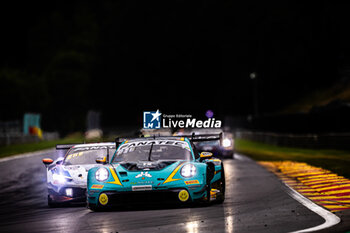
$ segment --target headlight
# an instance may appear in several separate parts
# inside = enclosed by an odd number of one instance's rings
[[[66,179],[64,176],[56,173],[54,173],[52,177],[53,179],[53,183],[56,184],[61,184],[65,183]]]
[[[71,188],[67,188],[65,189],[66,195],[66,196],[73,197],[73,189]]]
[[[232,144],[231,140],[227,138],[223,139],[222,143],[223,147],[230,147]]]
[[[181,176],[186,177],[184,178],[188,178],[194,176],[196,173],[196,167],[192,164],[187,164],[183,166],[180,172]]]
[[[96,180],[100,181],[101,182],[107,180],[109,176],[109,173],[107,169],[103,167],[100,168],[96,171],[95,176]]]

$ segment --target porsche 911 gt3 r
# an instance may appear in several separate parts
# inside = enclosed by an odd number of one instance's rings
[[[114,153],[115,149],[115,143],[91,143],[87,144],[56,145],[56,149],[61,150],[68,150],[64,157],[60,158],[55,161],[49,158],[43,159],[43,163],[46,165],[47,169],[48,205],[52,207],[65,203],[86,203],[86,183],[88,170],[97,165],[95,159],[100,156],[106,156],[107,153]]]
[[[203,152],[199,154],[193,144],[193,141],[208,140],[218,140],[219,136],[213,137],[205,137],[195,138],[192,134],[191,138],[183,137],[159,137],[141,138],[125,140],[121,143],[113,156],[110,163],[105,162],[100,166],[90,169],[88,173],[87,188],[87,199],[88,207],[93,210],[100,210],[107,207],[129,203],[133,204],[138,203],[147,203],[151,201],[160,202],[173,202],[181,204],[195,202],[209,203],[211,201],[223,202],[225,197],[225,183],[224,168],[221,160],[212,157],[211,152]],[[102,157],[96,160],[100,163],[109,160]]]

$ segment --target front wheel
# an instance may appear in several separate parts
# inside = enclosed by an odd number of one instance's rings
[[[88,203],[87,208],[94,212],[96,212],[101,211],[101,207],[98,206],[93,204],[89,204]]]
[[[225,199],[225,190],[226,188],[225,175],[223,163],[221,163],[221,179],[219,181],[218,187],[220,192],[218,196],[217,197],[217,203],[223,203]]]
[[[49,207],[52,208],[59,207],[60,205],[60,204],[52,200],[53,199],[49,196],[51,195],[48,195],[47,202]]]
[[[205,185],[207,186],[205,190],[206,196],[203,197],[200,202],[202,206],[209,206],[211,203],[210,198],[211,200],[211,190],[210,185]]]

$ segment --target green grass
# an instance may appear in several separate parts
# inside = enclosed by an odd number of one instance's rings
[[[79,134],[80,135],[76,134],[62,139],[50,141],[42,141],[33,143],[17,144],[5,146],[1,146],[0,149],[0,158],[18,154],[36,151],[55,147],[57,143],[58,144],[63,144],[70,143],[83,142],[83,136]]]
[[[247,155],[255,160],[260,161],[283,161],[287,160],[299,162],[305,162],[311,165],[324,168],[340,175],[350,178],[350,151],[334,150],[319,150],[307,149],[284,147],[277,146],[256,142],[240,139],[236,139],[235,143],[237,152]]]
[[[36,151],[50,148],[54,148],[57,144],[81,143],[83,143],[85,139],[84,140],[83,134],[79,133],[74,133],[62,139],[50,141],[42,141],[34,143],[18,144],[3,146],[0,147],[0,158],[18,154]],[[102,138],[101,140],[97,140],[87,141],[85,142],[110,141],[114,141],[114,137],[110,137],[112,138]]]
[[[324,168],[343,176],[350,178],[350,151],[332,150],[318,150],[295,148],[277,146],[256,142],[240,139],[236,139],[235,143],[237,152],[247,155],[257,161],[282,161],[289,160],[299,162],[305,162],[311,165]],[[35,143],[22,144],[5,146],[0,147],[0,158],[17,154],[36,151],[55,147],[56,144],[75,143],[84,142],[83,134],[77,133],[66,137],[67,138],[51,141],[43,141]],[[113,138],[104,138],[99,141],[113,141]]]

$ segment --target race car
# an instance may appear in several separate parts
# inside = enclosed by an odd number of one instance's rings
[[[109,153],[115,153],[115,143],[99,143],[77,144],[56,145],[56,150],[66,150],[67,152],[64,157],[61,157],[54,161],[52,158],[45,158],[42,160],[47,169],[48,204],[50,207],[54,207],[70,203],[86,203],[86,186],[88,170],[96,166],[96,157],[105,156]]]
[[[212,141],[208,142],[199,142],[195,145],[199,151],[208,151],[212,153],[216,156],[222,158],[234,158],[234,142],[232,133],[227,132],[223,132],[223,139],[219,142]]]
[[[172,132],[171,129],[162,128],[158,129],[143,129],[143,128],[139,130],[138,133],[140,137],[144,137],[161,136],[172,136]]]
[[[222,139],[219,141],[200,141],[195,143],[196,148],[200,151],[205,151],[213,153],[214,156],[221,158],[234,158],[234,138],[232,133],[228,131],[225,131],[221,129],[193,129],[191,130],[186,132],[182,132],[180,131],[175,133],[174,135],[179,135],[191,133],[195,133],[196,135],[207,134],[211,134],[215,133],[218,134],[222,133]]]
[[[102,164],[98,167],[95,167],[89,170],[87,180],[87,200],[88,208],[94,211],[125,204],[145,204],[153,201],[158,203],[168,202],[180,204],[184,204],[196,202],[208,204],[214,201],[221,203],[225,200],[225,180],[224,167],[221,159],[213,158],[211,152],[203,152],[199,154],[193,143],[195,141],[220,140],[220,135],[210,135],[196,136],[192,135],[189,137],[164,136],[156,137],[137,138],[116,141],[116,147],[118,148],[108,164],[109,159],[104,157],[98,158],[96,162]]]

